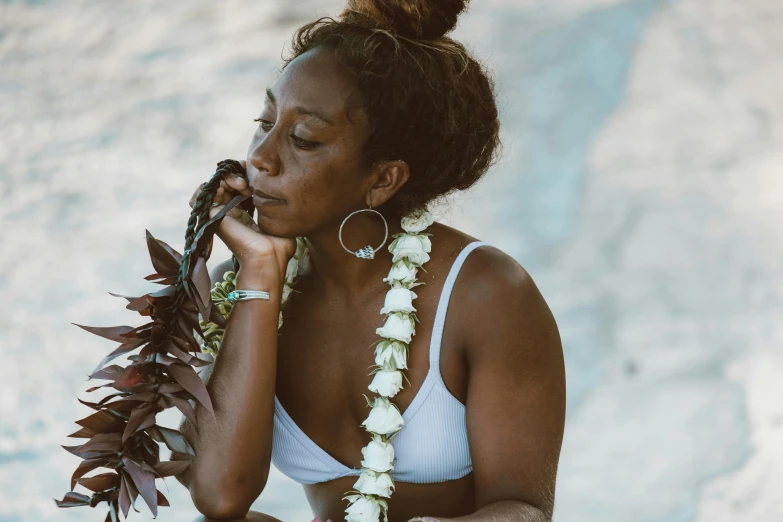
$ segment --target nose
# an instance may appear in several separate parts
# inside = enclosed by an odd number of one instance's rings
[[[280,171],[280,161],[274,128],[258,140],[254,140],[251,144],[247,159],[249,165],[259,172],[265,175],[274,176],[278,175]]]

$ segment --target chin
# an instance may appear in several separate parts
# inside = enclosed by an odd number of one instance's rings
[[[264,234],[277,237],[286,238],[295,238],[301,235],[295,229],[290,226],[290,221],[265,215],[259,213],[256,219],[256,223]]]

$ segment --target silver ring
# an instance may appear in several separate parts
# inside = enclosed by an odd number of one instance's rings
[[[210,205],[213,207],[216,207],[220,205],[220,203],[214,202]]]

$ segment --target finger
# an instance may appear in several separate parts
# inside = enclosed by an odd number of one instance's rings
[[[231,212],[225,215],[216,231],[217,235],[230,250],[236,254],[238,249],[241,249],[243,244],[247,243],[248,234],[254,234],[261,231],[256,227],[254,233],[247,229],[250,228],[231,215]],[[211,218],[221,210],[224,206],[218,206],[210,209]]]
[[[250,191],[246,179],[236,174],[233,173],[225,177],[224,181],[229,189],[240,193],[244,195],[250,195]]]
[[[205,183],[202,183],[195,191],[192,196],[189,202],[190,207],[193,208],[196,202],[198,197],[202,190]]]

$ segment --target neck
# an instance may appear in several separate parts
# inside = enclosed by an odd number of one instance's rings
[[[384,216],[388,225],[388,239],[375,254],[374,259],[361,259],[345,250],[338,239],[339,223],[307,237],[310,258],[314,278],[329,291],[349,292],[353,295],[360,295],[362,291],[381,281],[389,272],[392,262],[392,254],[387,250],[393,235],[402,232],[398,216],[379,210]],[[351,217],[344,225],[342,235],[345,246],[353,252],[367,245],[375,249],[383,239],[384,231],[383,223],[375,213],[363,212]]]

